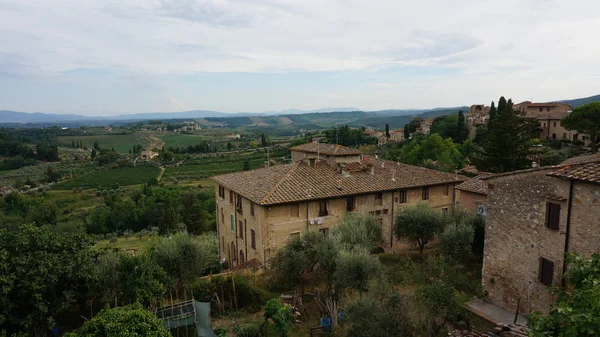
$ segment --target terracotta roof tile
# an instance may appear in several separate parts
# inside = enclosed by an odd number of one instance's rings
[[[363,153],[359,150],[335,144],[331,144],[317,143],[311,142],[295,146],[289,149],[291,151],[296,151],[312,153],[319,153],[325,155],[334,156],[355,155],[359,155]]]
[[[570,166],[570,165],[565,166],[561,167],[554,171],[549,173],[548,175],[567,179],[577,180],[596,183],[600,183],[600,162],[594,162],[590,163]]]
[[[584,155],[570,158],[562,162],[560,165],[567,165],[580,164],[594,162],[600,162],[600,154],[592,154],[588,155]]]
[[[343,173],[340,168],[332,166],[324,161],[319,161],[313,167],[302,161],[291,164],[215,176],[210,179],[240,194],[258,204],[268,205],[345,196],[350,195],[371,193],[382,191],[428,186],[466,181],[466,177],[425,168],[372,158],[367,158],[363,163],[363,170],[358,170],[352,164],[353,171]]]
[[[469,192],[487,195],[488,191],[488,182],[483,178],[488,178],[494,175],[491,173],[482,173],[477,176],[470,179],[456,186],[456,189]]]

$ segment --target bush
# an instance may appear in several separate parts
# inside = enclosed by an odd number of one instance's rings
[[[472,252],[472,245],[474,237],[474,230],[473,226],[464,222],[459,223],[454,223],[446,226],[443,232],[438,237],[437,249],[441,255],[457,261],[468,261]]]
[[[406,299],[397,294],[393,294],[380,303],[371,297],[359,298],[350,304],[347,311],[348,336],[365,337],[409,337],[414,335],[414,331],[410,324],[407,313],[408,309]]]
[[[236,325],[233,329],[234,333],[239,337],[259,337],[260,335],[260,327],[256,324],[249,324],[247,325]]]

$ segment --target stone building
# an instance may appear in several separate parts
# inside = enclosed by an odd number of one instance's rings
[[[577,131],[570,131],[561,126],[561,119],[571,113],[572,109],[570,105],[563,103],[534,103],[526,101],[514,105],[514,109],[520,112],[525,117],[537,120],[540,130],[540,134],[539,138],[542,140],[577,140],[586,141],[586,135],[579,135]]]
[[[431,117],[421,121],[420,125],[417,128],[415,132],[427,135],[430,134],[431,128],[432,125],[435,120],[435,118]]]
[[[488,188],[488,182],[484,178],[492,177],[493,173],[481,173],[475,177],[471,178],[456,186],[456,205],[459,205],[463,207],[467,210],[476,214],[485,215],[486,210],[485,207],[485,202],[487,198]]]
[[[226,259],[232,267],[253,258],[265,262],[272,253],[289,239],[308,231],[319,231],[325,234],[340,222],[347,213],[354,212],[373,215],[382,226],[384,246],[409,247],[404,243],[396,242],[392,235],[393,220],[402,207],[424,201],[441,212],[447,212],[455,205],[454,186],[466,180],[457,175],[365,156],[357,150],[335,145],[309,143],[291,148],[293,163],[211,177],[217,186],[216,207],[220,257]]]
[[[485,126],[489,119],[489,115],[490,107],[482,104],[473,104],[470,108],[466,115],[466,119],[467,125],[471,128],[475,129],[475,127],[481,126]]]
[[[402,129],[398,129],[390,131],[390,137],[389,141],[396,142],[400,142],[405,140],[404,134],[404,130]]]
[[[482,283],[486,299],[508,310],[529,313],[536,311],[547,312],[556,299],[549,291],[551,285],[562,285],[566,268],[563,262],[566,253],[576,252],[588,257],[595,253],[600,253],[600,208],[600,161],[580,164],[538,168],[495,175],[484,179],[488,182],[487,211]]]

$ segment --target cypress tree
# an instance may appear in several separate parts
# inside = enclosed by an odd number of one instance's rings
[[[390,138],[389,126],[390,125],[386,123],[385,126],[385,132],[386,138]]]
[[[495,118],[497,115],[497,110],[495,106],[495,104],[492,100],[490,108],[489,117],[490,120],[495,119]]]
[[[465,121],[464,113],[461,109],[458,114],[457,136],[457,139],[456,139],[458,143],[461,143],[468,139],[469,135],[469,131]]]

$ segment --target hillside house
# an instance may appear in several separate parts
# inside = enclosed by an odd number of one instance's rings
[[[368,129],[364,131],[364,134],[368,136],[378,138],[384,136],[385,136],[384,132],[379,131],[371,129]]]
[[[432,125],[435,120],[435,118],[431,117],[433,118],[428,118],[422,121],[415,131],[415,133],[420,133],[426,135],[430,134],[431,128]]]
[[[511,311],[517,310],[522,313],[530,313],[536,311],[547,312],[557,299],[549,291],[551,286],[563,283],[565,270],[564,259],[565,253],[576,252],[588,258],[594,253],[600,253],[600,208],[600,161],[588,163],[539,168],[494,175],[483,179],[488,181],[487,209],[482,281],[485,297],[491,302]]]
[[[408,249],[407,243],[396,242],[392,235],[393,219],[402,207],[424,201],[441,212],[448,212],[454,205],[454,186],[466,179],[457,175],[365,156],[360,151],[337,145],[308,143],[291,148],[293,163],[211,177],[217,186],[216,207],[220,257],[226,259],[231,267],[254,258],[264,263],[275,250],[285,244],[288,239],[301,235],[306,231],[319,231],[326,235],[330,229],[337,225],[347,213],[354,212],[373,215],[382,226],[385,247],[395,246]]]
[[[487,198],[488,188],[488,182],[483,178],[487,178],[493,175],[492,173],[481,173],[475,177],[471,178],[456,186],[456,205],[459,205],[463,207],[468,211],[476,214],[485,215],[485,206],[484,204]]]
[[[570,131],[561,126],[561,119],[571,113],[572,109],[569,105],[562,103],[534,103],[527,101],[514,105],[514,109],[517,110],[525,117],[537,120],[540,130],[540,134],[539,138],[543,140],[580,140],[585,142],[587,140],[585,135],[581,135],[576,131]]]
[[[489,118],[490,107],[482,104],[475,104],[470,107],[469,113],[468,111],[465,117],[466,117],[466,122],[469,127],[474,129],[475,127],[487,125]]]
[[[390,131],[390,137],[388,141],[396,142],[400,142],[405,140],[404,134],[404,130],[402,129],[398,129]]]

